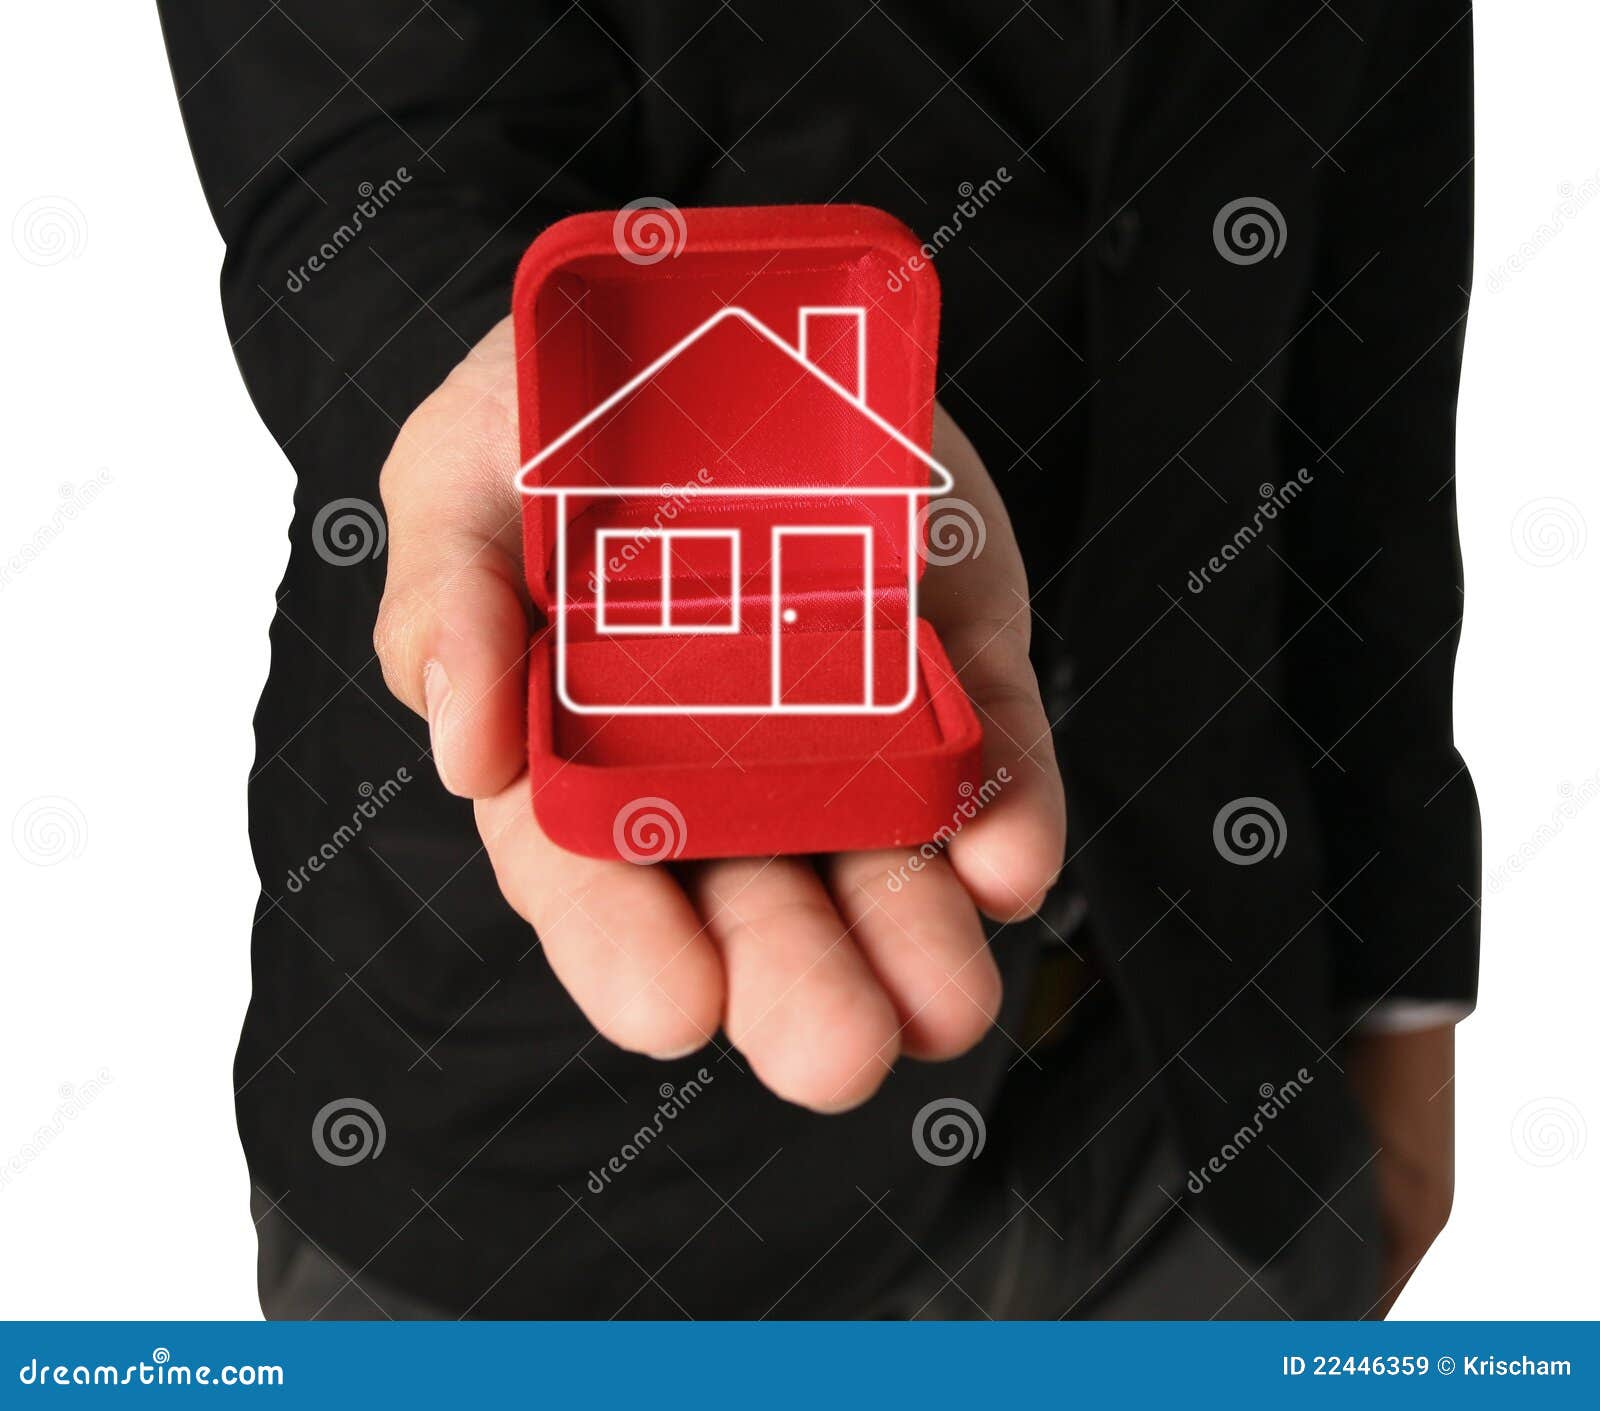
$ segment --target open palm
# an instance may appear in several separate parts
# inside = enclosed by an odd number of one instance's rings
[[[900,1055],[933,1060],[963,1053],[986,1033],[999,1008],[1000,978],[978,916],[1012,920],[1036,909],[1061,865],[1065,834],[1063,793],[1047,722],[1028,655],[1031,615],[1022,561],[998,492],[968,440],[941,409],[936,409],[934,452],[986,529],[982,553],[926,571],[920,606],[939,634],[984,727],[984,777],[1006,782],[938,856],[907,873],[905,849],[643,866],[567,853],[543,836],[530,807],[525,751],[526,656],[530,627],[522,567],[514,349],[510,319],[494,328],[407,420],[383,469],[381,485],[389,529],[389,567],[375,641],[389,688],[429,720],[437,768],[447,789],[474,800],[478,827],[505,899],[536,929],[552,969],[600,1033],[622,1047],[665,1059],[692,1051],[722,1028],[769,1089],[817,1111],[843,1111],[869,1098]]]

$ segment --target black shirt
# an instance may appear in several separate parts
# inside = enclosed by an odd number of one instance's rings
[[[423,725],[386,693],[369,640],[385,571],[376,475],[399,422],[508,306],[512,270],[529,240],[559,216],[654,195],[685,206],[845,200],[886,207],[928,240],[944,291],[939,396],[982,453],[1017,522],[1035,594],[1035,651],[1068,787],[1070,879],[1088,899],[1102,967],[1127,1005],[1146,1077],[1169,1093],[1187,1151],[1200,1162],[1249,1117],[1261,1086],[1308,1068],[1320,1078],[1196,1205],[1237,1247],[1265,1260],[1349,1173],[1332,1132],[1349,1107],[1332,1055],[1357,1016],[1384,997],[1471,999],[1476,980],[1477,813],[1451,734],[1451,673],[1463,605],[1453,505],[1453,419],[1470,268],[1471,25],[1466,0],[1166,4],[1164,0],[1043,0],[1001,7],[947,3],[366,3],[163,0],[162,17],[197,166],[227,246],[222,302],[244,378],[299,478],[251,789],[252,841],[264,889],[253,932],[254,991],[237,1063],[239,1117],[254,1182],[340,1261],[479,1316],[845,1315],[862,1309],[962,1195],[964,1172],[923,1163],[908,1140],[911,1117],[935,1096],[969,1099],[1013,1142],[1073,1125],[1075,1113],[1001,1108],[1018,1048],[1004,1031],[952,1065],[904,1064],[868,1106],[843,1118],[811,1117],[768,1096],[724,1043],[662,1067],[596,1040],[497,891],[465,805],[436,784]],[[705,1092],[597,1194],[589,1181],[656,1112],[660,1090],[705,1070]],[[1047,918],[996,935],[1012,1032],[1041,945],[1055,944]],[[324,1112],[357,1098],[382,1119],[378,1159],[329,1161]],[[1256,866],[1229,857],[1228,808],[1268,799],[1286,842]]]

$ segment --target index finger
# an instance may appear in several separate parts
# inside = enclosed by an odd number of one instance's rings
[[[534,927],[555,975],[598,1032],[622,1048],[664,1059],[691,1052],[708,1042],[722,1022],[724,983],[721,958],[681,886],[666,868],[590,858],[566,852],[543,835],[530,806],[528,777],[525,773],[508,788],[475,804],[476,819],[501,891],[515,910]]]

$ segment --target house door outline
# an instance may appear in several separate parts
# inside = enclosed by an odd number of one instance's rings
[[[771,706],[777,711],[871,711],[873,707],[873,654],[874,620],[871,588],[873,581],[873,532],[870,527],[857,525],[775,526],[771,532]],[[794,610],[785,604],[783,584],[783,540],[795,538],[853,538],[861,541],[861,584],[862,630],[861,694],[856,700],[784,702],[783,640],[787,628],[791,633],[798,624]]]

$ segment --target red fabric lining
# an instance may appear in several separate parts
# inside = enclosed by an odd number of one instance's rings
[[[552,632],[535,638],[530,654],[530,773],[535,811],[546,832],[563,847],[587,856],[615,857],[628,822],[646,806],[665,800],[677,812],[668,830],[672,858],[758,856],[916,845],[948,826],[977,783],[981,731],[935,634],[924,624],[918,635],[917,697],[909,711],[893,716],[751,715],[707,716],[578,716],[555,705]],[[600,642],[574,653],[578,673],[616,671],[613,643]]]

